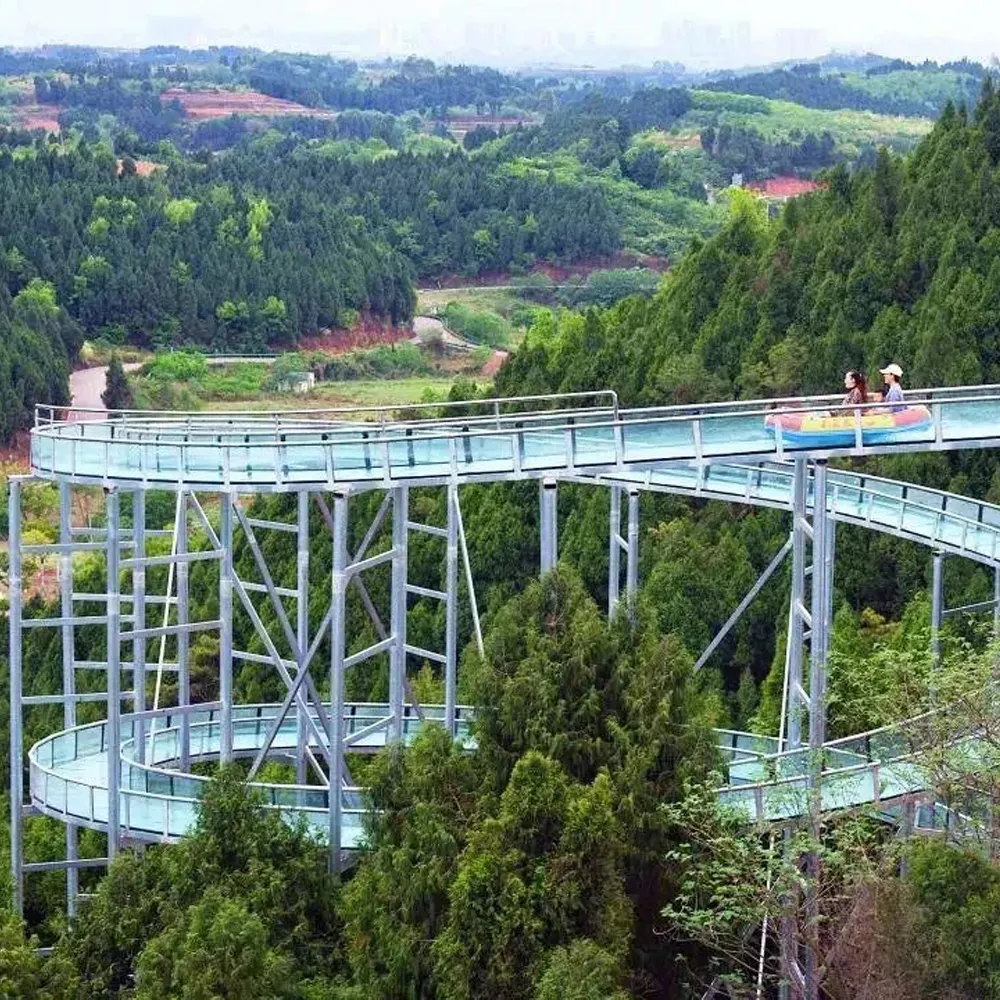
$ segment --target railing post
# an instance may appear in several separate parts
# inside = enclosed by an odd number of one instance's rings
[[[22,710],[22,585],[21,528],[21,483],[15,476],[8,479],[9,529],[9,647],[10,689],[10,846],[15,914],[23,915],[24,893],[23,849],[23,820],[22,813],[24,796]]]
[[[406,668],[408,537],[407,523],[408,515],[408,487],[402,486],[393,489],[393,507],[392,540],[393,550],[391,576],[391,613],[390,630],[394,641],[390,651],[390,674],[389,683],[390,711],[392,715],[390,738],[395,741],[402,741]]]
[[[116,487],[108,490],[106,502],[107,524],[106,594],[107,608],[107,745],[108,859],[113,861],[119,850],[120,830],[120,630],[120,497]]]
[[[60,525],[60,542],[65,548],[60,552],[59,561],[60,601],[62,618],[67,619],[73,618],[73,578],[72,555],[69,547],[72,541],[71,502],[72,498],[71,485],[64,481],[59,483]],[[69,729],[76,725],[76,704],[73,698],[75,691],[75,631],[72,624],[63,624],[62,629],[63,701],[63,718],[64,728]],[[75,917],[79,882],[78,869],[71,864],[67,870],[67,917]],[[68,861],[72,862],[78,859],[78,828],[69,822],[66,827],[66,855]],[[10,558],[13,562],[13,544]]]
[[[331,742],[329,757],[329,793],[328,806],[329,862],[330,870],[337,873],[341,870],[343,759],[345,681],[346,599],[348,554],[347,549],[348,502],[346,494],[335,494],[333,508],[333,538],[331,596],[331,657],[330,674],[331,714],[330,718]]]
[[[447,506],[447,522],[445,591],[446,596],[445,653],[445,725],[450,735],[455,736],[456,727],[457,673],[457,621],[459,548],[457,506],[457,485],[451,484],[446,488]]]
[[[220,648],[220,698],[221,704],[220,763],[232,762],[233,754],[232,632],[233,562],[233,505],[235,498],[232,493],[222,493],[220,497],[220,528],[219,537],[222,554],[220,562],[219,592]]]
[[[545,479],[541,481],[540,492],[540,570],[543,575],[551,571],[555,568],[558,559],[557,522],[557,484],[555,479]]]

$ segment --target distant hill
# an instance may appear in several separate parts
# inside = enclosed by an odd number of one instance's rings
[[[755,198],[737,197],[729,223],[718,235],[696,247],[676,266],[657,295],[647,302],[632,300],[605,314],[589,316],[584,330],[529,340],[502,370],[498,389],[522,385],[537,393],[612,387],[629,406],[694,401],[738,395],[748,398],[832,389],[848,367],[872,372],[892,359],[902,365],[909,385],[964,385],[998,381],[1000,371],[1000,97],[989,84],[973,114],[949,110],[905,162],[882,150],[873,168],[853,173],[840,166],[827,174],[825,189],[790,202],[777,222],[769,223]],[[577,351],[572,338],[586,336],[586,344]]]
[[[845,109],[874,111],[879,113],[921,117],[937,117],[946,103],[974,105],[978,98],[987,69],[980,64],[967,61],[944,64],[928,62],[919,65],[872,56],[856,57],[831,56],[815,61],[739,75],[718,77],[705,84],[706,89],[732,92],[789,101],[815,108],[835,110]]]

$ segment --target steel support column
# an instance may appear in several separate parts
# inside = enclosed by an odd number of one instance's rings
[[[132,594],[133,630],[140,631],[146,629],[146,576],[144,563],[146,530],[145,519],[145,491],[136,489],[132,494],[133,547],[132,556],[137,560],[132,569]],[[145,712],[146,704],[146,640],[136,639],[132,642],[133,676],[133,712]],[[137,757],[140,762],[145,761],[145,721],[140,719],[135,722],[134,737]]]
[[[993,569],[994,580],[993,609],[993,621],[991,634],[994,641],[1000,638],[1000,564],[996,564]]]
[[[16,914],[23,915],[24,891],[23,850],[23,817],[22,813],[24,796],[22,709],[22,569],[21,546],[21,483],[15,476],[8,479],[9,527],[9,623],[10,639],[9,658],[10,680],[10,844],[14,907]]]
[[[233,567],[233,509],[234,495],[224,492],[220,497],[220,527],[219,538],[222,555],[220,563],[219,590],[220,652],[219,656],[221,716],[220,751],[220,762],[228,764],[233,758],[232,625]]]
[[[446,603],[445,642],[445,725],[449,733],[454,737],[456,730],[458,627],[458,576],[459,546],[457,485],[452,484],[447,487],[447,524],[445,582]]]
[[[786,671],[788,749],[801,747],[803,714],[808,714],[808,744],[810,751],[807,776],[809,824],[813,847],[801,860],[804,876],[803,926],[795,915],[798,902],[789,898],[781,927],[782,996],[799,1000],[819,1000],[818,934],[819,930],[818,879],[819,870],[817,846],[821,831],[823,752],[826,735],[826,667],[833,602],[835,537],[828,511],[827,466],[823,460],[813,465],[811,522],[806,516],[809,494],[809,467],[805,457],[795,459],[793,485],[792,573]],[[809,692],[803,686],[804,646],[809,639]],[[807,546],[811,551],[811,569],[807,571]],[[807,579],[809,586],[809,607],[806,603]]]
[[[618,603],[620,590],[621,518],[621,487],[611,485],[610,490],[609,558],[608,599],[608,613],[609,617],[613,616]]]
[[[628,495],[628,514],[626,564],[626,596],[630,609],[634,603],[638,588],[639,527],[639,490],[631,489]]]
[[[120,495],[115,487],[106,492],[107,538],[106,577],[107,632],[107,720],[106,724],[107,778],[108,860],[113,861],[119,850],[120,834],[120,749],[121,743],[120,720],[120,568]]]
[[[830,615],[830,602],[828,595],[830,580],[830,568],[828,554],[830,536],[827,506],[827,468],[825,460],[814,464],[813,491],[812,597],[811,610],[809,712],[809,745],[812,750],[818,752],[825,742],[826,730],[826,661],[829,642]]]
[[[834,595],[836,547],[836,531],[837,523],[832,517],[827,516],[827,535],[825,559],[826,580],[827,616],[829,625],[827,631],[827,647],[829,647],[834,613]]]
[[[931,624],[931,652],[934,666],[940,665],[941,653],[940,634],[943,616],[943,567],[944,553],[936,550],[933,555],[932,564]]]
[[[404,694],[406,673],[408,534],[408,486],[393,489],[392,555],[391,574],[391,613],[390,630],[393,641],[390,650],[389,705],[392,718],[389,737],[396,742],[403,738]]]
[[[331,649],[330,682],[331,703],[329,763],[329,863],[331,871],[336,873],[341,871],[343,761],[345,682],[346,603],[348,553],[347,548],[348,500],[346,495],[338,494],[334,496],[333,515],[333,536],[331,597]]]
[[[993,640],[1000,639],[1000,565],[994,569],[994,605],[993,628]]]
[[[73,618],[73,571],[71,547],[73,541],[71,512],[72,491],[69,482],[60,482],[59,489],[60,544],[65,546],[59,557],[60,606],[63,618],[68,620]],[[75,628],[68,622],[62,626],[62,660],[63,722],[66,729],[76,726],[75,677]],[[67,916],[72,919],[76,914],[76,907],[79,888],[79,877],[77,868],[71,864],[67,869]],[[66,858],[72,863],[78,859],[78,828],[72,824],[66,824]],[[11,547],[11,559],[13,555],[13,541]]]
[[[803,677],[803,654],[805,623],[803,614],[805,595],[805,568],[807,536],[806,511],[808,483],[808,461],[804,457],[794,459],[792,510],[792,571],[791,578],[789,644],[787,659],[788,680],[787,749],[797,749],[801,744],[801,731],[803,704],[801,697]]]
[[[297,633],[298,647],[297,668],[300,673],[308,669],[307,660],[309,641],[309,491],[300,491],[297,495],[297,604]],[[300,701],[297,705],[297,734],[296,783],[303,786],[307,780],[307,766],[306,751],[308,743],[308,729],[307,706]]]
[[[176,618],[178,627],[176,639],[178,706],[184,708],[190,704],[190,639],[186,627],[190,620],[189,597],[189,565],[186,558],[188,551],[188,509],[187,494],[181,490],[177,499],[175,532],[173,548],[178,558],[176,562]],[[182,772],[190,769],[190,717],[185,711],[180,716],[179,735],[180,765]],[[225,629],[226,616],[222,613],[221,592],[220,588],[220,618]],[[220,653],[222,643],[220,633]]]
[[[541,482],[540,491],[540,570],[543,575],[555,569],[558,560],[557,519],[557,485],[555,479],[545,479]]]
[[[826,659],[828,646],[830,602],[828,598],[829,577],[828,554],[830,536],[827,509],[827,468],[825,460],[814,464],[813,488],[812,589],[811,614],[809,709],[809,738],[810,756],[808,768],[809,810],[811,848],[804,860],[805,878],[805,919],[803,975],[803,1000],[819,1000],[819,923],[820,919],[818,890],[819,868],[818,844],[821,833],[823,756],[826,731]]]

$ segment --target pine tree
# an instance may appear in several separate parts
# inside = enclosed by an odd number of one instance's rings
[[[106,387],[101,399],[109,410],[120,410],[132,408],[134,402],[131,390],[123,366],[116,352],[111,358],[106,375]]]

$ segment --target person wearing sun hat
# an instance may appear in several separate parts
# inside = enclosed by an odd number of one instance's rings
[[[889,403],[904,404],[904,397],[900,382],[903,373],[901,367],[893,362],[880,370],[886,389],[882,397],[883,401]],[[905,409],[905,405],[895,405],[891,407],[891,412],[898,412]]]

